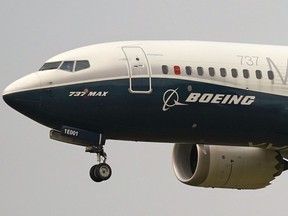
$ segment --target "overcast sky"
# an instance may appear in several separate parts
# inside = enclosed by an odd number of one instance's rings
[[[173,144],[162,144],[135,142],[108,141],[106,147],[109,163],[114,171],[109,181],[98,184],[91,181],[88,173],[90,168],[96,162],[95,155],[83,152],[85,148],[49,140],[49,129],[14,111],[1,100],[0,147],[0,215],[7,216],[36,215],[71,216],[86,215],[116,216],[123,215],[163,215],[167,216],[182,215],[258,215],[265,216],[286,214],[287,208],[288,174],[284,173],[265,189],[254,191],[245,191],[189,187],[179,182],[173,174],[171,157]],[[64,51],[91,44],[111,41],[159,39],[199,40],[288,45],[288,1],[279,0],[267,1],[260,0],[226,1],[204,0],[194,1],[172,0],[168,1],[144,0],[69,1],[53,0],[48,1],[34,0],[17,1],[1,0],[0,13],[0,43],[1,53],[0,66],[1,74],[0,85],[1,92],[11,82],[38,69],[49,58]]]

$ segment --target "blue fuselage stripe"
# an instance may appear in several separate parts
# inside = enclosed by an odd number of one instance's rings
[[[169,142],[188,143],[202,143],[232,145],[247,145],[251,143],[272,143],[276,146],[286,146],[288,118],[288,101],[286,97],[223,86],[193,81],[161,78],[152,78],[152,94],[130,93],[129,88],[129,80],[125,79],[93,82],[57,87],[46,89],[34,90],[35,95],[41,94],[39,105],[35,106],[35,110],[21,107],[19,111],[42,124],[58,130],[64,125],[80,128],[104,134],[109,139]],[[141,82],[137,81],[137,85],[141,91]],[[27,94],[31,94],[30,90]]]

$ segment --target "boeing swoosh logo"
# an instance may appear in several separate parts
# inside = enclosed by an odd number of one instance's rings
[[[188,104],[180,103],[179,100],[179,96],[177,92],[178,88],[176,89],[170,89],[166,91],[163,95],[163,105],[162,109],[163,111],[167,111],[168,109],[177,105],[186,105]]]
[[[223,94],[203,93],[191,92],[186,99],[184,103],[179,102],[179,96],[178,91],[177,93],[178,88],[174,89],[168,89],[163,95],[163,106],[161,110],[166,111],[175,106],[179,106],[188,105],[192,103],[211,104],[232,105],[250,106],[251,105],[255,102],[256,98],[257,97],[252,95],[234,94]]]

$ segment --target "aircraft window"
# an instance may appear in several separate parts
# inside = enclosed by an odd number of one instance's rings
[[[270,71],[269,69],[268,73],[268,77],[271,81],[272,80],[274,79],[274,75],[273,71]]]
[[[186,66],[185,68],[186,72],[187,75],[191,75],[192,73],[192,68],[190,66]]]
[[[256,70],[255,74],[256,72],[256,77],[257,79],[261,79],[262,78],[262,74],[261,70]],[[268,74],[268,76],[269,76],[269,75]]]
[[[62,61],[57,61],[59,62],[48,62],[43,65],[39,70],[40,71],[49,70],[56,69],[60,66],[61,62]]]
[[[166,65],[162,65],[162,70],[163,74],[168,74],[168,66]]]
[[[197,71],[199,76],[203,76],[204,72],[203,68],[201,67],[197,67]]]
[[[180,75],[181,74],[181,70],[179,66],[174,66],[174,72],[176,75]]]
[[[237,69],[233,68],[232,70],[231,68],[231,73],[233,78],[237,78],[238,74],[238,73]]]
[[[220,73],[222,77],[226,77],[226,73],[227,75],[226,70],[225,68],[224,68],[220,68]]]
[[[63,70],[72,72],[73,71],[74,61],[64,61],[61,66],[60,69]]]
[[[79,60],[81,61],[76,61],[75,71],[77,71],[89,68],[90,66],[89,61],[87,60]]]
[[[209,75],[212,76],[216,75],[215,74],[215,69],[213,67],[209,67],[208,72],[209,70]]]
[[[246,68],[245,70],[244,68],[243,73],[244,78],[248,79],[249,77],[249,72]]]

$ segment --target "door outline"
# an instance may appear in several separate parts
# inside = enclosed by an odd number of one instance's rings
[[[126,47],[122,47],[122,49],[126,58],[127,63],[128,67],[129,83],[129,87],[128,89],[130,93],[136,93],[149,94],[153,91],[152,90],[151,69],[150,66],[148,59],[144,51],[141,47],[137,46],[124,46]],[[146,90],[137,90],[137,86],[133,86],[133,81],[140,78],[146,78],[147,80],[148,89]],[[135,71],[140,71],[140,74],[136,74]]]

